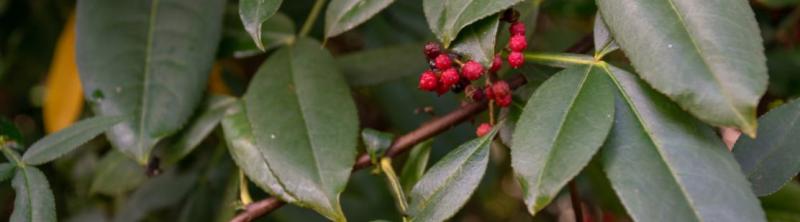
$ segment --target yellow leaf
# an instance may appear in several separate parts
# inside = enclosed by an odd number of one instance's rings
[[[51,64],[46,82],[46,87],[43,108],[45,128],[46,132],[51,133],[67,127],[77,120],[82,111],[83,105],[83,96],[77,67],[75,57],[75,28],[74,15],[71,15],[64,27],[64,29],[59,38]]]

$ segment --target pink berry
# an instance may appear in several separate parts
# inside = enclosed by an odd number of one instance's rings
[[[451,67],[445,70],[441,73],[441,83],[448,88],[459,82],[460,77],[456,69]]]
[[[438,87],[438,79],[436,75],[430,70],[426,70],[420,77],[418,88],[425,91],[433,91],[437,89]]]
[[[434,42],[428,42],[424,47],[424,53],[428,59],[433,59],[437,57],[441,52],[441,48],[439,44]]]
[[[500,69],[502,65],[502,59],[498,53],[494,58],[490,68],[490,72],[495,73],[500,70]]]
[[[450,68],[452,64],[452,59],[451,61],[450,57],[445,54],[439,54],[435,59],[435,65],[438,69],[443,70]]]
[[[524,35],[516,35],[511,37],[509,42],[508,45],[511,50],[512,51],[519,52],[524,51],[527,46],[527,41]]]
[[[489,99],[487,100],[491,100],[495,99],[495,96],[492,88],[491,85],[487,85],[487,87],[483,90],[485,98]]]
[[[488,123],[482,123],[477,129],[476,131],[476,135],[479,137],[481,137],[487,134],[491,131],[492,127],[492,125]]]
[[[484,71],[484,68],[480,63],[470,60],[463,65],[461,70],[464,76],[471,81],[476,80],[480,78]]]
[[[522,35],[524,36],[525,34],[525,27],[524,23],[518,21],[513,23],[510,25],[509,30],[511,34],[511,36]]]
[[[522,53],[523,52],[513,51],[509,54],[508,58],[508,63],[509,63],[511,67],[515,69],[520,67],[524,62],[524,57]]]

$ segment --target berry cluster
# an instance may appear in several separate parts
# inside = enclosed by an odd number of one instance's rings
[[[522,52],[527,48],[527,42],[525,34],[525,24],[519,21],[518,20],[518,13],[513,10],[507,10],[503,15],[502,20],[512,24],[509,26],[510,38],[508,44],[508,48],[510,52],[507,59],[511,67],[516,69],[520,67],[524,62],[524,57]]]
[[[444,95],[448,90],[457,93],[464,91],[469,98],[475,101],[489,100],[501,107],[508,107],[512,102],[511,90],[509,84],[503,80],[493,81],[494,76],[487,79],[485,86],[473,86],[470,82],[480,79],[487,72],[495,75],[502,67],[503,60],[498,52],[493,59],[491,65],[487,70],[481,63],[471,60],[462,63],[462,57],[457,54],[443,50],[439,44],[430,41],[424,47],[424,53],[428,61],[430,68],[423,72],[419,80],[418,88],[425,91],[435,92],[439,95]],[[518,21],[518,13],[513,10],[507,10],[500,20],[510,23],[509,30],[511,35],[507,48],[510,52],[507,58],[509,65],[515,69],[520,67],[524,61],[523,51],[527,48],[527,41],[525,35],[525,25]],[[492,126],[488,123],[482,123],[475,133],[479,136],[483,136],[491,130]]]

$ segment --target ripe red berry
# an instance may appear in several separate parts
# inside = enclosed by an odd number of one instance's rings
[[[524,23],[517,21],[518,22],[513,22],[509,28],[509,32],[511,33],[511,36],[521,35],[525,35],[525,27]]]
[[[443,84],[444,83],[439,82],[438,86],[436,90],[437,94],[438,95],[440,96],[444,94],[448,91],[449,91],[450,87]]]
[[[523,52],[514,51],[510,53],[507,59],[508,59],[508,63],[509,63],[511,67],[515,69],[520,67],[524,62],[524,57],[522,53]]]
[[[464,76],[471,81],[480,78],[484,71],[484,68],[480,63],[470,60],[463,65],[461,70]]]
[[[495,99],[495,96],[492,88],[491,85],[487,85],[487,86],[484,90],[483,88],[484,95],[488,100],[492,100]]]
[[[510,88],[507,82],[502,80],[499,80],[492,85],[491,88],[495,99],[499,99],[506,96],[512,94],[509,92],[511,92]]]
[[[418,88],[425,91],[433,91],[437,89],[438,87],[438,83],[439,81],[436,75],[430,70],[426,70],[420,77]]]
[[[500,69],[502,65],[502,59],[500,55],[498,53],[494,58],[490,68],[490,72],[495,73],[500,70]]]
[[[450,68],[452,64],[452,59],[451,61],[450,57],[445,54],[440,54],[436,57],[435,58],[435,65],[438,69],[443,70]]]
[[[464,91],[467,97],[468,97],[474,101],[481,101],[485,98],[484,89],[480,87],[477,87],[470,85],[466,87],[466,89]]]
[[[459,82],[460,77],[456,69],[452,67],[445,70],[441,73],[441,83],[447,88],[449,88],[455,84]]]
[[[527,46],[527,41],[524,35],[516,35],[511,37],[509,42],[508,45],[511,50],[512,51],[519,52],[524,51]]]
[[[495,99],[495,103],[497,104],[501,107],[509,107],[512,102],[512,96],[509,94],[501,97],[499,97]]]
[[[424,53],[428,59],[433,59],[437,57],[441,52],[441,48],[439,44],[434,42],[428,42],[424,47]]]
[[[481,137],[487,134],[491,131],[492,127],[492,125],[488,123],[482,123],[477,129],[476,131],[476,135],[479,137]]]

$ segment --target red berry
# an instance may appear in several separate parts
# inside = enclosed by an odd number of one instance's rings
[[[428,59],[433,59],[437,57],[441,52],[441,48],[439,44],[434,42],[428,42],[424,47],[424,53]]]
[[[470,60],[463,65],[461,70],[464,76],[471,81],[480,78],[484,71],[484,68],[480,63]]]
[[[433,91],[437,89],[438,87],[438,79],[436,75],[430,70],[426,70],[420,77],[418,88],[425,91]]]
[[[511,36],[521,35],[525,35],[525,27],[524,23],[517,21],[518,22],[513,22],[509,28],[509,32],[511,33]]]
[[[508,63],[509,63],[511,67],[515,69],[520,67],[524,62],[524,57],[522,53],[523,52],[514,51],[510,53],[507,59],[508,59]]]
[[[495,103],[499,105],[501,107],[509,107],[512,102],[512,96],[509,94],[495,99]]]
[[[459,82],[460,77],[456,69],[451,67],[445,70],[441,73],[441,83],[448,88]]]
[[[439,54],[435,59],[435,65],[438,69],[443,70],[450,68],[452,64],[450,57],[445,54]]]
[[[437,95],[441,96],[442,95],[449,91],[450,87],[440,82],[438,85],[438,88],[436,89]]]
[[[488,123],[483,123],[477,128],[476,133],[477,137],[481,137],[489,133],[492,129],[492,125]]]
[[[500,70],[500,69],[502,65],[502,59],[498,53],[494,58],[490,68],[490,72],[495,73]]]
[[[507,82],[501,80],[496,82],[491,86],[491,88],[495,99],[499,99],[507,95],[510,95],[511,90]]]
[[[484,95],[487,99],[491,100],[495,99],[495,96],[492,87],[490,85],[486,85],[488,86],[483,90],[484,94]]]
[[[509,42],[508,45],[511,50],[511,51],[520,52],[524,50],[527,46],[527,41],[524,35],[516,35],[511,37]]]

